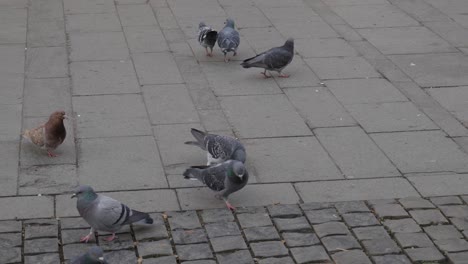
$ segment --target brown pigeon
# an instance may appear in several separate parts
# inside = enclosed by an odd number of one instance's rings
[[[67,117],[64,111],[56,111],[51,114],[48,120],[45,124],[39,126],[33,129],[24,131],[23,136],[34,144],[44,149],[46,149],[49,157],[54,157],[58,156],[50,151],[54,150],[61,144],[62,144],[66,136],[66,130],[63,121]]]

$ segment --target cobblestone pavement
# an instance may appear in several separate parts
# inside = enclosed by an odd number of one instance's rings
[[[69,193],[77,184],[88,184],[138,210],[153,213],[158,223],[150,231],[137,229],[121,234],[119,242],[102,245],[114,263],[132,263],[142,256],[146,263],[252,263],[301,263],[333,261],[337,263],[377,263],[440,262],[467,263],[468,125],[468,0],[0,0],[0,263],[58,263],[90,246],[77,243],[77,238],[86,231]],[[233,215],[223,209],[224,203],[213,198],[213,193],[194,181],[185,181],[181,174],[188,166],[205,163],[206,155],[200,150],[182,143],[191,139],[190,127],[238,137],[246,147],[250,182],[244,189],[230,197],[232,204],[243,209]],[[57,149],[58,158],[50,158],[20,138],[21,130],[39,125],[56,109],[64,109],[73,118],[66,123],[68,135],[63,145]],[[238,55],[226,64],[217,46],[211,59],[196,41],[197,24],[203,21],[219,30],[227,17],[233,18],[242,38]],[[292,77],[263,79],[258,69],[242,69],[240,61],[274,46],[282,45],[288,37],[294,37],[296,56],[284,72]]]
[[[99,236],[98,243],[105,251],[105,257],[112,263],[144,263],[228,264],[317,263],[355,264],[435,263],[468,263],[468,196],[447,196],[428,199],[412,198],[326,203],[306,203],[298,205],[272,205],[265,207],[242,207],[233,215],[228,209],[211,209],[151,214],[156,222],[150,227],[135,226],[120,233],[115,242],[105,242]],[[0,257],[0,263],[20,263],[24,254],[24,263],[53,264],[68,260],[86,250],[91,245],[79,243],[80,236],[88,233],[88,225],[80,218],[62,218],[57,220],[41,219],[3,222],[0,228],[0,241],[2,246]]]

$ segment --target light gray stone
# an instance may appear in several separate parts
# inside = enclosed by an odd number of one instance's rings
[[[423,225],[429,225],[444,224],[448,223],[448,221],[442,214],[439,210],[434,209],[431,209],[427,210],[413,210],[408,213],[410,213],[412,217],[418,224]]]
[[[153,26],[158,25],[152,9],[150,5],[146,4],[148,2],[139,0],[143,3],[142,4],[136,5],[118,5],[117,8],[120,19],[122,26],[137,26],[148,25]],[[123,1],[118,1],[121,2]]]
[[[170,242],[168,241],[170,240],[158,240],[160,241],[142,242],[138,243],[138,252],[141,257],[157,256],[172,255],[173,253],[172,247]]]
[[[310,58],[305,60],[306,62],[317,75],[321,79],[336,79],[359,78],[365,78],[380,77],[380,74],[374,70],[374,69],[364,58],[360,57],[331,57],[329,58]]]
[[[313,246],[309,247],[304,247],[292,248],[291,251],[292,254],[297,263],[310,263],[311,261],[318,262],[325,262],[330,260],[329,256],[325,250],[322,246]]]
[[[183,81],[176,64],[172,56],[168,53],[147,53],[143,54],[134,54],[133,57],[135,68],[141,85],[150,84],[161,84],[182,83]]]
[[[57,194],[70,191],[78,185],[78,178],[76,174],[76,165],[50,165],[48,166],[33,166],[25,168],[21,168],[18,182],[19,186],[19,194],[30,194],[34,195],[41,194]]]
[[[239,250],[232,253],[221,254],[217,254],[217,258],[219,263],[222,264],[253,264],[254,262],[248,250]]]
[[[88,32],[86,33],[73,33],[69,34],[70,41],[71,45],[70,60],[73,61],[100,60],[127,60],[129,55],[123,32]]]
[[[299,39],[295,40],[295,48],[300,55],[305,58],[316,57],[335,57],[356,56],[357,52],[344,40],[339,38],[331,38],[321,39],[316,38],[312,39]]]
[[[28,25],[27,43],[28,47],[33,47],[56,46],[63,46],[66,44],[65,29],[63,18],[61,19],[53,20],[49,20],[33,21],[29,20]]]
[[[122,30],[118,16],[114,13],[106,13],[96,14],[90,13],[92,14],[73,14],[67,15],[66,26],[68,33],[85,32],[101,32],[118,31],[122,31]]]
[[[67,53],[65,47],[38,47],[36,48],[28,48],[26,56],[26,74],[28,78],[35,78],[58,77],[68,77],[67,57]]]
[[[70,83],[68,78],[47,78],[45,79],[25,79],[25,85],[23,101],[23,115],[30,117],[47,117],[56,110],[63,110],[71,117],[71,100]]]
[[[367,178],[380,177],[399,176],[400,174],[390,161],[361,128],[357,127],[345,127],[341,128],[320,128],[313,131],[319,140],[340,168],[347,178]]]
[[[3,170],[0,170],[0,188],[2,195],[12,196],[17,194],[18,177],[19,175],[18,170],[18,166],[19,158],[17,154],[13,155],[11,153],[19,153],[19,146],[18,142],[12,141],[0,141],[0,154],[2,158],[0,160],[0,166]],[[4,224],[8,227],[7,223],[2,223],[0,226]],[[5,228],[5,230],[9,230],[9,228]]]
[[[7,44],[26,43],[26,32],[27,10],[23,8],[2,8],[0,11],[0,44]]]
[[[0,61],[4,61],[4,62],[8,61],[8,63],[4,63],[0,64],[0,74],[20,74],[24,73],[25,53],[25,48],[24,44],[19,44],[15,45],[0,45]]]
[[[386,220],[382,223],[390,230],[391,233],[410,233],[421,232],[422,230],[419,226],[413,219],[409,218],[408,219],[390,220]]]
[[[320,84],[320,80],[318,78],[315,74],[307,65],[303,59],[298,56],[296,56],[293,60],[282,72],[292,76],[291,78],[284,78],[280,77],[273,73],[275,80],[281,88],[306,87],[317,86]]]
[[[53,198],[45,196],[27,196],[25,197],[10,197],[0,198],[0,210],[2,213],[0,217],[0,220],[20,219],[35,218],[48,218],[53,217],[54,213],[53,204]]]
[[[283,244],[282,242],[278,241],[273,241],[269,242],[265,242],[251,243],[250,246],[256,258],[257,257],[273,257],[284,256],[288,254],[288,250],[287,249]]]
[[[247,249],[247,246],[244,241],[242,236],[228,236],[224,237],[219,237],[210,239],[211,244],[213,247],[214,252],[218,253],[220,252],[231,251],[236,250]]]
[[[123,27],[129,48],[132,53],[151,52],[164,52],[169,50],[164,36],[161,31],[153,26],[130,26],[128,27]]]
[[[192,260],[203,259],[212,258],[213,256],[210,248],[208,244],[203,243],[203,244],[181,245],[176,246],[176,249],[179,259],[183,261],[186,260]]]
[[[64,9],[66,14],[83,13],[111,13],[115,11],[114,1],[108,0],[101,0],[97,1],[91,0],[83,0],[79,1],[69,0],[64,0]]]

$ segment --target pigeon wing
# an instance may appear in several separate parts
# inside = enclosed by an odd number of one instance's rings
[[[224,162],[215,166],[210,167],[206,169],[202,172],[202,177],[201,177],[204,184],[205,184],[211,189],[215,191],[220,191],[225,189],[225,180],[227,176],[227,171],[229,167],[228,163]]]

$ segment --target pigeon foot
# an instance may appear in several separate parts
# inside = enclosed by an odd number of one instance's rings
[[[281,74],[279,75],[278,76],[278,77],[283,78],[289,78],[290,76],[291,75]]]
[[[236,208],[233,206],[226,200],[225,202],[228,209],[233,210],[231,211],[236,211]]]
[[[261,72],[261,73],[264,77],[266,79],[273,77],[266,74],[268,73],[265,72]]]
[[[104,239],[105,241],[110,242],[114,240],[117,236],[116,236],[114,232],[110,237]]]
[[[93,234],[94,233],[89,233],[89,234],[81,238],[80,241],[81,242],[87,243],[90,239]]]

